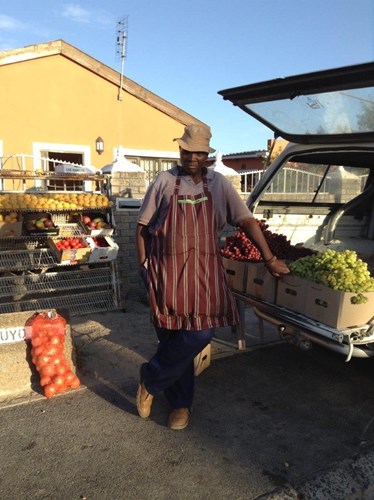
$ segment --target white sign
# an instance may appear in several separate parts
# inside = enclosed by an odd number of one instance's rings
[[[60,174],[92,174],[96,173],[96,170],[92,167],[81,166],[62,164],[56,164],[55,167],[55,173]]]
[[[22,341],[26,339],[25,327],[21,326],[21,327],[0,328],[0,344],[14,343],[17,342]]]

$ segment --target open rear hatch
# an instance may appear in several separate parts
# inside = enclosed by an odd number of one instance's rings
[[[218,92],[224,98],[240,108],[274,131],[276,137],[280,136],[291,142],[300,143],[313,143],[355,141],[369,141],[374,139],[374,62],[309,73],[226,89]]]

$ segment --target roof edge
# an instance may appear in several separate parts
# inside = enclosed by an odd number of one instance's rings
[[[33,45],[26,46],[19,48],[0,51],[0,65],[11,64],[39,58],[62,53],[62,44],[65,43],[61,40],[57,40],[49,42]]]

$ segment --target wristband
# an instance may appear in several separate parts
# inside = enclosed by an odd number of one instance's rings
[[[272,257],[264,262],[265,266],[266,266],[271,263],[275,261],[277,258],[274,254]]]

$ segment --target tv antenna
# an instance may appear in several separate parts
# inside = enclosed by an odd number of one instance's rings
[[[126,56],[127,48],[128,24],[128,16],[124,16],[117,22],[116,43],[116,54],[120,59],[121,64],[120,79],[120,83],[118,95],[118,100],[122,101],[122,90],[124,71],[124,64]]]

